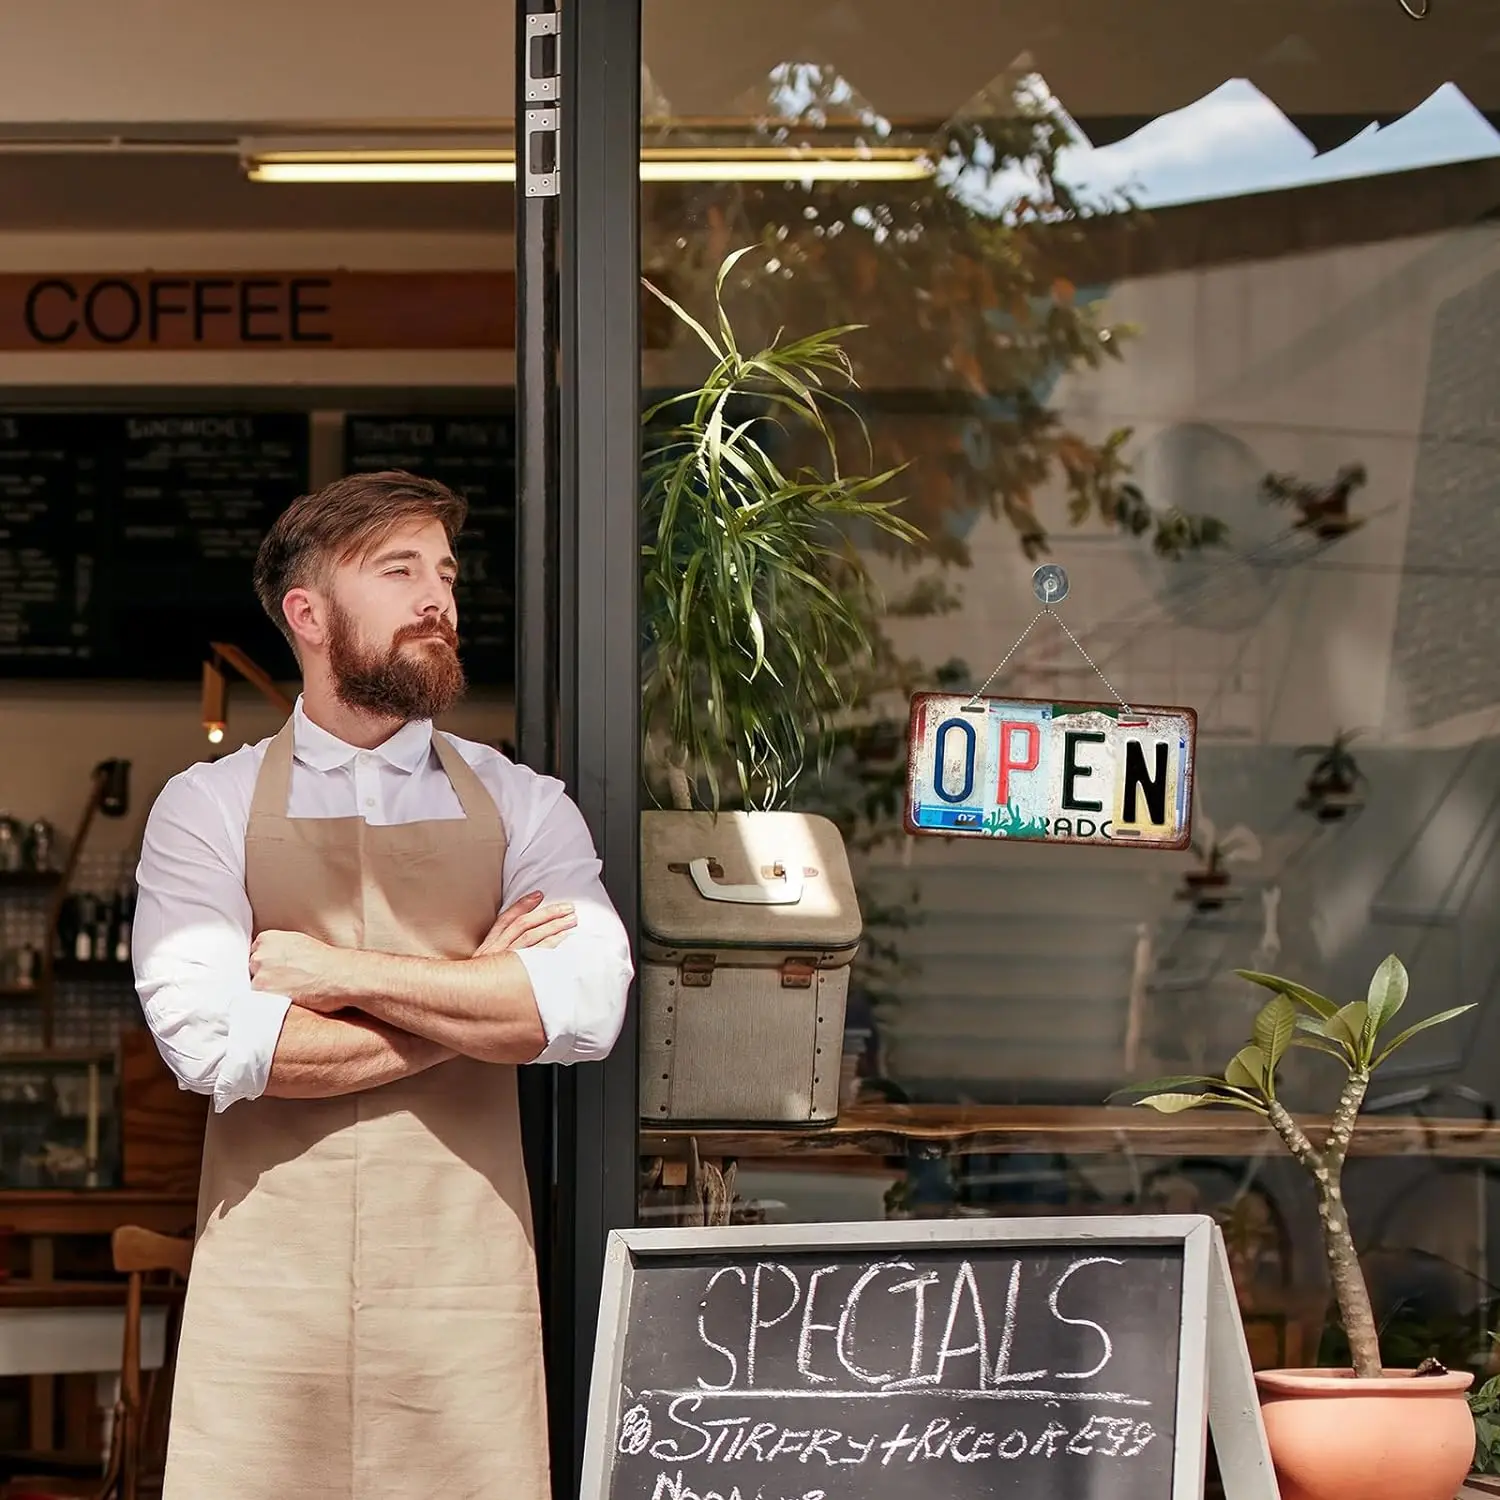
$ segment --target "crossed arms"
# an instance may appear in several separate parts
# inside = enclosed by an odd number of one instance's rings
[[[151,811],[142,847],[134,941],[137,988],[158,1048],[183,1088],[211,1095],[216,1109],[266,1093],[306,1098],[356,1091],[420,1071],[457,1054],[500,1060],[573,1063],[607,1056],[621,1027],[632,968],[626,934],[603,889],[592,841],[578,809],[560,792],[537,784],[514,809],[505,870],[507,890],[533,893],[502,913],[480,951],[470,959],[443,961],[329,949],[300,934],[262,933],[257,940],[244,883],[245,806],[225,805],[224,792],[198,769],[170,781]],[[549,908],[556,903],[572,904],[573,914]]]
[[[248,953],[252,990],[292,998],[275,1050],[264,1094],[271,1097],[322,1098],[373,1087],[422,1071],[460,1054],[490,1062],[530,1063],[549,1044],[528,973],[515,951],[527,947],[556,947],[577,922],[571,902],[542,904],[542,892],[532,892],[501,913],[473,959],[448,961],[333,948],[301,933],[265,931],[255,938]]]

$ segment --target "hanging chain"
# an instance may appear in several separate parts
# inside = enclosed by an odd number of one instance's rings
[[[1065,572],[1054,565],[1045,565],[1036,571],[1033,580],[1034,591],[1045,601],[1043,607],[1026,627],[989,676],[969,700],[968,707],[976,705],[1041,620],[1050,616],[1111,695],[1127,713],[1133,712],[1130,707],[1051,605],[1051,599],[1065,597],[1068,585]]]
[[[1102,670],[1078,641],[1064,621],[1052,611],[1047,610],[1064,633],[1110,694],[1128,714],[1132,711],[1130,706],[1110,682]]]
[[[973,706],[986,692],[989,687],[1002,672],[1038,622],[1051,612],[1050,608],[1043,608],[1031,621],[986,680],[976,691],[970,701],[969,706]]]

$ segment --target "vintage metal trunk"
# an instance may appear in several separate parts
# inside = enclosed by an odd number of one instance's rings
[[[642,818],[642,939],[640,1036],[641,1114],[645,1122],[710,1124],[830,1124],[836,1119],[849,968],[861,936],[861,920],[848,859],[838,828],[826,818],[797,812],[727,813],[652,811]]]

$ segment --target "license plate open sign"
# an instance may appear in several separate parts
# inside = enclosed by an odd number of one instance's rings
[[[910,721],[906,827],[908,833],[1179,850],[1189,845],[1196,721],[1193,709],[1152,707],[1126,709],[1116,704],[1066,703],[931,693],[914,696]]]

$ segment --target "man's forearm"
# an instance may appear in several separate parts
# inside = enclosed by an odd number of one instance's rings
[[[417,1074],[454,1056],[453,1051],[421,1036],[412,1035],[369,1016],[321,1015],[294,1005],[289,1009],[274,1054],[264,1096],[307,1099],[332,1097],[365,1090]]]
[[[340,998],[378,1021],[472,1058],[493,1063],[527,1063],[535,1060],[546,1047],[547,1039],[524,964],[511,952],[458,960],[441,960],[352,951],[341,960],[337,980]]]

